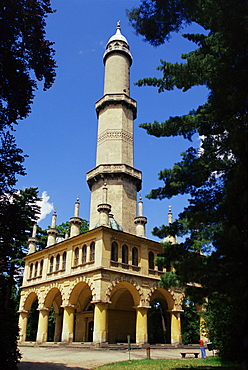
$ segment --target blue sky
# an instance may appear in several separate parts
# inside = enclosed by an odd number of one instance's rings
[[[104,67],[102,59],[107,40],[115,33],[116,23],[120,19],[122,33],[128,40],[133,57],[133,64],[131,68],[131,97],[137,101],[138,111],[137,118],[134,122],[134,166],[143,172],[143,185],[141,193],[144,201],[144,215],[148,218],[147,233],[148,238],[157,239],[151,235],[152,227],[167,223],[168,206],[172,205],[174,219],[187,204],[187,196],[162,200],[149,200],[144,197],[151,189],[163,185],[157,178],[161,169],[172,167],[174,163],[180,160],[180,155],[191,143],[181,138],[157,138],[147,135],[145,131],[137,126],[143,122],[164,121],[170,116],[186,114],[190,110],[205,102],[207,97],[207,90],[203,87],[196,87],[184,93],[178,90],[158,94],[157,88],[133,86],[134,82],[144,77],[160,77],[160,72],[156,70],[161,58],[169,62],[180,62],[180,54],[189,52],[195,48],[194,44],[186,40],[179,34],[175,34],[169,42],[156,48],[143,41],[141,36],[136,36],[125,14],[125,10],[139,5],[139,0],[52,0],[51,5],[57,11],[47,19],[47,39],[55,43],[57,70],[56,80],[52,88],[44,92],[40,83],[29,118],[23,121],[17,126],[16,133],[17,145],[29,156],[25,162],[27,173],[26,177],[20,177],[17,185],[20,190],[26,187],[38,187],[41,196],[44,191],[49,198],[48,211],[52,212],[52,207],[56,207],[58,224],[67,221],[73,214],[75,198],[79,195],[81,204],[80,217],[89,219],[90,192],[85,179],[85,173],[95,167],[97,128],[97,119],[94,106],[96,101],[103,96],[103,87]],[[38,224],[45,229],[51,222],[51,213]],[[199,26],[194,25],[186,31],[202,32]]]

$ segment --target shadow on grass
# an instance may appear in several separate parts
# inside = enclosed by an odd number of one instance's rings
[[[68,366],[65,364],[57,363],[53,363],[33,362],[28,362],[24,361],[19,363],[18,364],[17,366],[18,370],[90,370],[89,368]]]

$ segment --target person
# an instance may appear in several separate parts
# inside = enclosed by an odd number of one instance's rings
[[[200,343],[201,357],[204,358],[206,358],[206,353],[204,345],[204,342],[201,338]]]

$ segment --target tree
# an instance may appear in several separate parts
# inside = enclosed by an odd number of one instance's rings
[[[55,62],[53,58],[54,51],[51,47],[52,43],[45,39],[45,17],[49,14],[53,12],[50,5],[50,0],[2,0],[0,6],[0,25],[1,35],[0,46],[1,50],[0,61],[0,129],[13,124],[17,124],[17,120],[23,119],[27,117],[31,110],[31,104],[34,98],[34,92],[37,87],[37,81],[44,81],[44,90],[50,88],[55,79]]]
[[[22,258],[24,254],[23,247],[26,243],[30,231],[39,214],[39,207],[37,206],[38,196],[38,190],[33,188],[29,188],[13,194],[5,193],[0,198],[0,233],[1,237],[0,242],[0,299],[1,303],[0,308],[0,341],[1,365],[6,369],[14,369],[16,363],[20,357],[17,345],[18,322],[13,291],[16,283],[21,273],[20,269],[24,266]]]
[[[178,220],[169,227],[163,226],[154,229],[154,234],[163,238],[173,232],[185,237],[185,241],[174,245],[166,243],[164,251],[164,262],[173,264],[176,270],[163,277],[162,284],[174,281],[184,285],[194,281],[201,285],[201,289],[187,285],[187,294],[196,301],[202,302],[205,296],[209,299],[206,314],[209,336],[218,348],[223,358],[240,360],[244,358],[244,332],[247,308],[245,297],[247,290],[246,270],[247,250],[247,120],[248,98],[247,94],[248,38],[247,11],[248,5],[245,0],[166,0],[144,0],[139,7],[131,10],[128,14],[131,23],[137,32],[153,45],[157,46],[169,40],[172,32],[178,32],[186,25],[196,22],[203,28],[203,34],[187,34],[181,35],[198,46],[195,50],[181,56],[184,62],[174,64],[162,61],[158,68],[161,72],[161,78],[145,78],[136,83],[140,86],[154,86],[161,92],[177,88],[185,91],[197,85],[204,85],[210,90],[206,103],[193,109],[187,114],[180,117],[169,117],[163,122],[145,123],[141,125],[151,136],[164,137],[181,135],[190,141],[196,136],[201,138],[201,146],[197,149],[193,144],[182,156],[182,160],[174,165],[172,169],[165,169],[160,172],[159,179],[163,181],[163,186],[152,190],[147,197],[157,199],[169,198],[181,194],[190,194],[189,205],[179,216]],[[225,316],[216,308],[226,306]],[[225,338],[220,327],[225,322]]]

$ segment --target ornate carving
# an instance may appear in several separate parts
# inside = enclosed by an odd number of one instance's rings
[[[124,130],[120,130],[122,129],[118,130],[106,130],[98,136],[98,144],[99,144],[107,140],[118,139],[122,139],[122,140],[131,144],[133,144],[133,135],[130,133]]]

